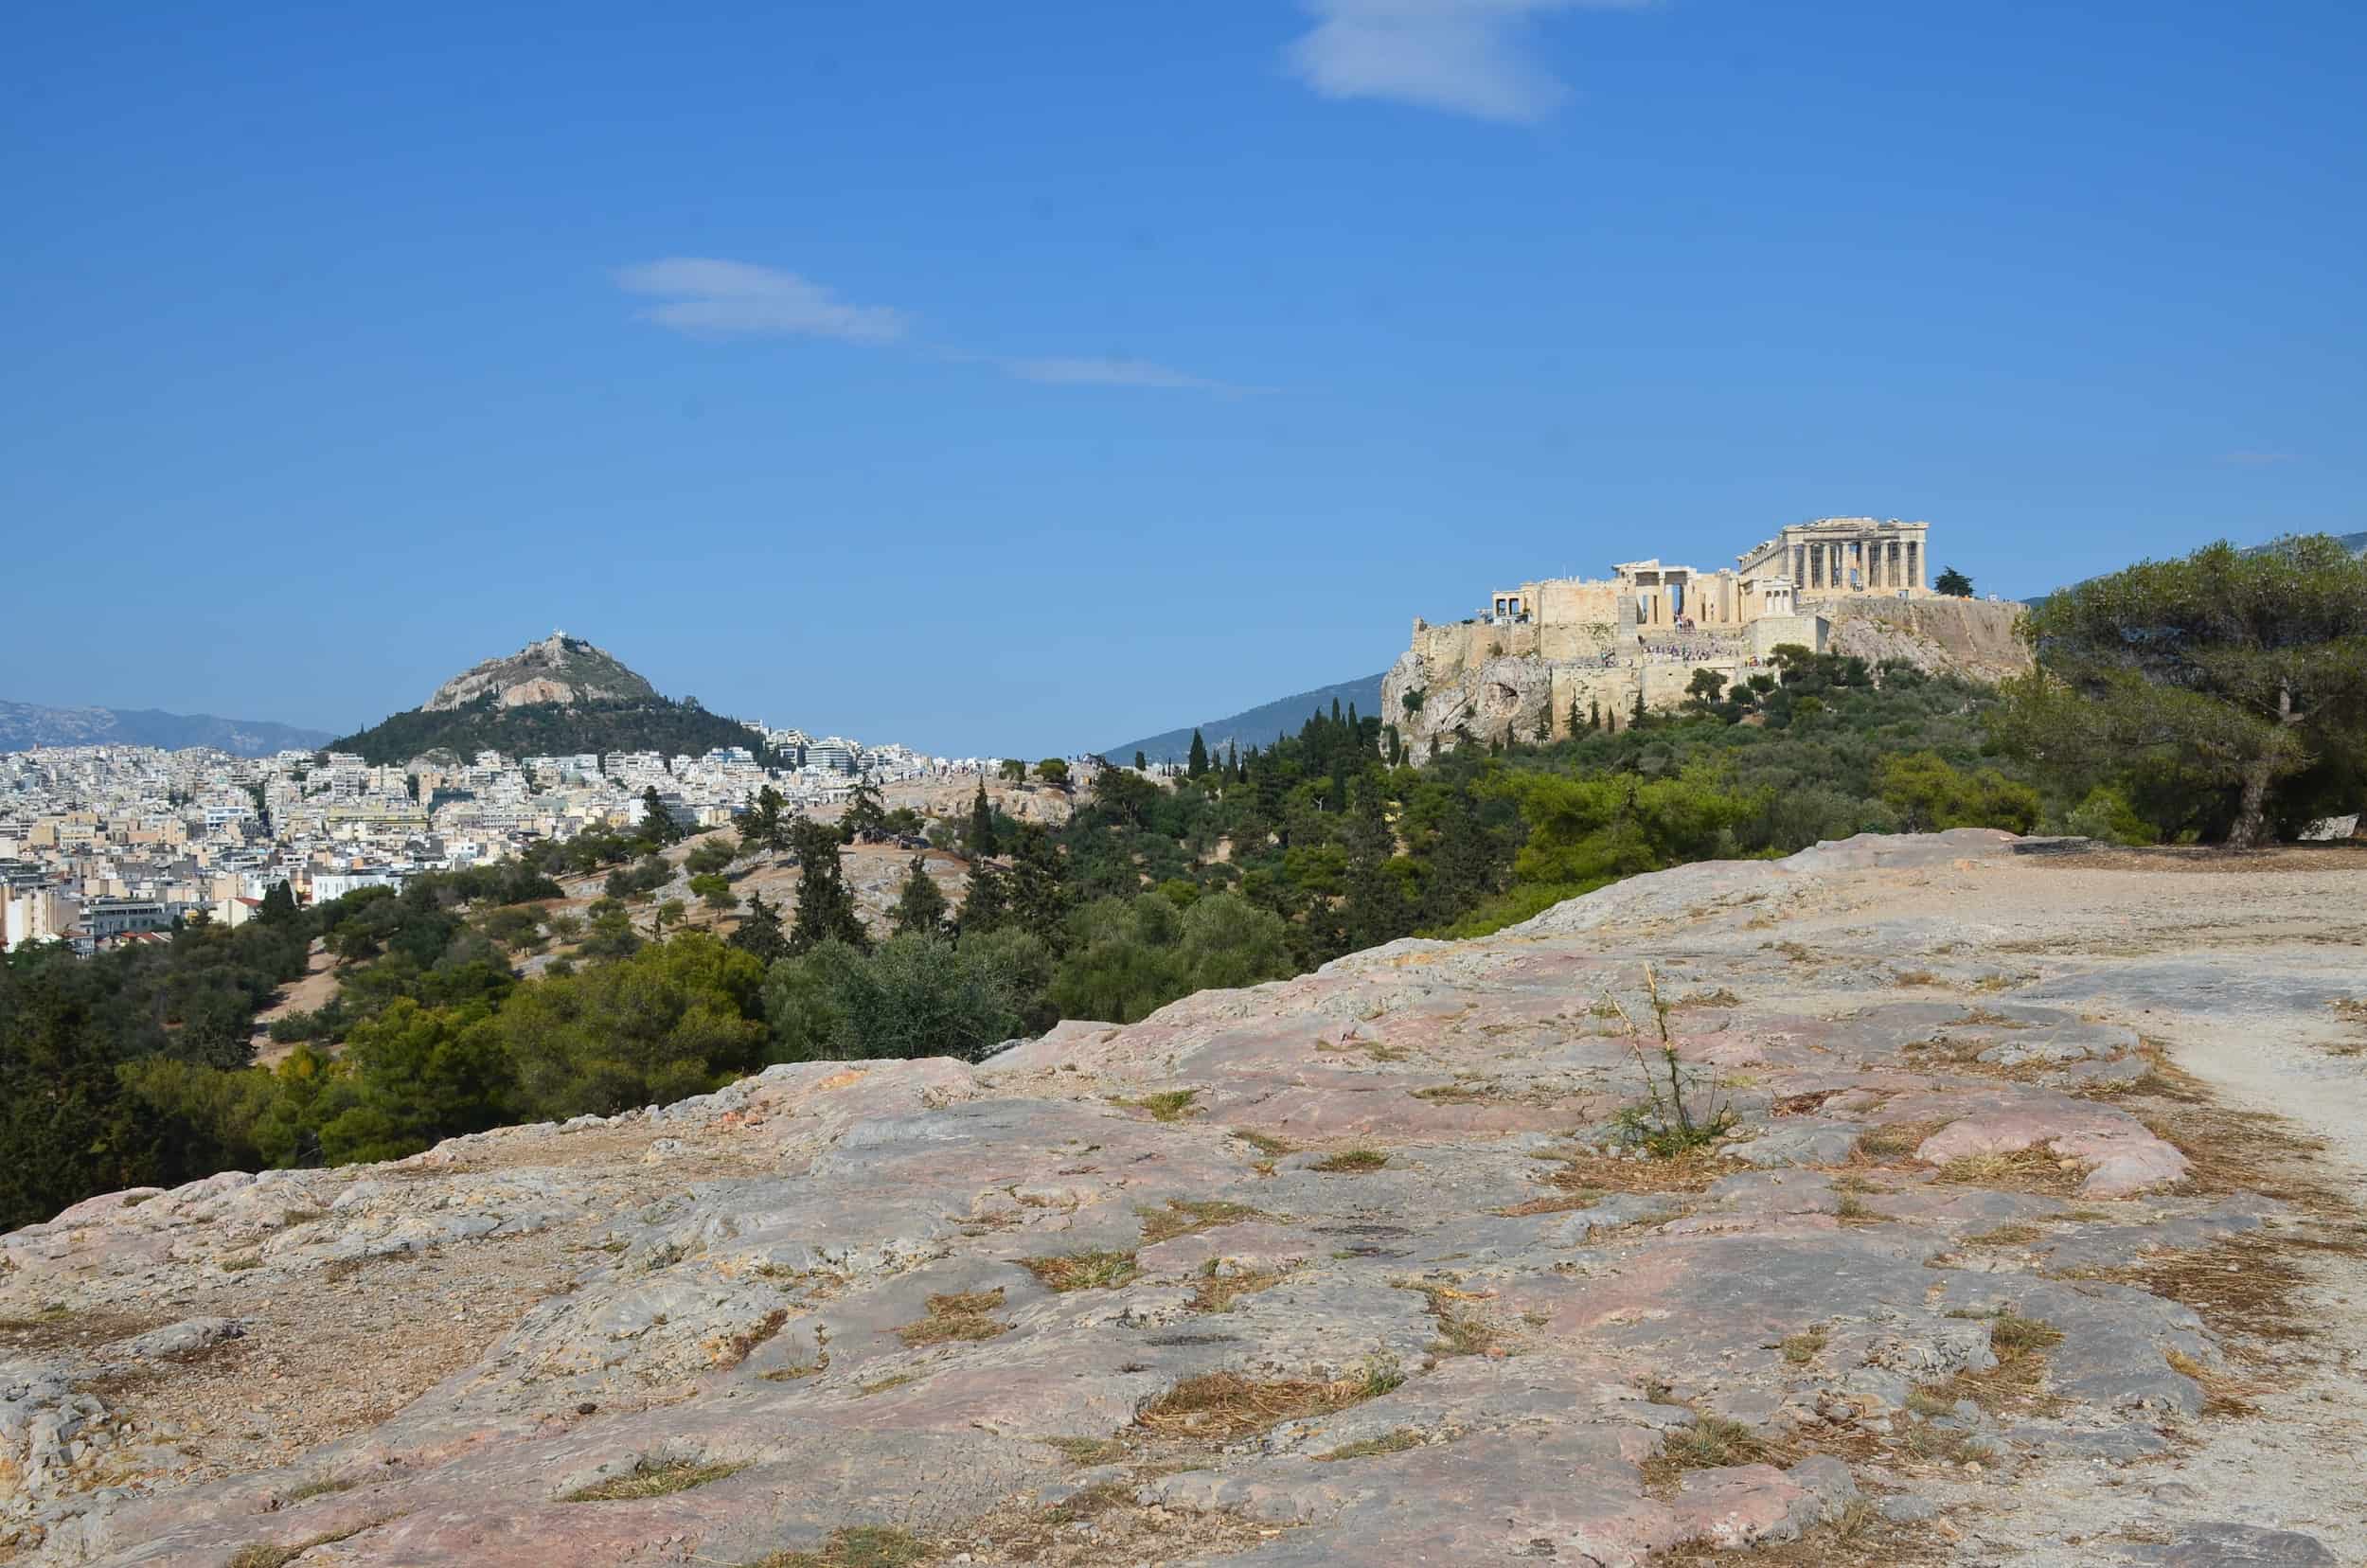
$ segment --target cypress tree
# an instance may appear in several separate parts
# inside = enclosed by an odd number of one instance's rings
[[[792,846],[799,861],[800,876],[788,946],[791,953],[801,953],[827,940],[838,940],[866,952],[870,942],[858,916],[853,897],[844,882],[838,831],[809,818],[799,818],[791,829]]]
[[[892,915],[893,931],[898,935],[939,935],[942,932],[949,902],[927,871],[925,854],[915,854],[908,864],[907,875]]]
[[[997,852],[996,838],[991,809],[985,792],[982,778],[978,784],[970,810],[965,843],[969,858],[974,861],[989,857]]]
[[[1196,780],[1204,775],[1209,766],[1208,753],[1201,732],[1195,728],[1192,738],[1187,757],[1186,775]]]
[[[1639,673],[1639,681],[1630,715],[1630,727],[1643,722],[1646,717],[1646,712],[1642,677]]]

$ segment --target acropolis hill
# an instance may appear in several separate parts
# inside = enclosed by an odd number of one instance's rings
[[[1383,679],[1383,710],[1417,761],[1462,731],[1478,739],[1567,735],[1574,713],[1625,717],[1641,695],[1650,710],[1679,706],[1697,669],[1745,679],[1784,645],[1909,662],[1922,669],[1992,680],[2029,668],[2029,653],[2013,633],[2020,604],[1944,597],[1929,587],[1930,523],[1842,516],[1789,526],[1736,557],[1737,566],[1707,572],[1653,559],[1617,564],[1609,579],[1545,579],[1493,592],[1483,611],[1441,626],[1415,618],[1411,646]]]

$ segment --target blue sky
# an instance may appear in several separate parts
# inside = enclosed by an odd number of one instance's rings
[[[419,702],[449,672],[564,625],[711,708],[961,752],[1041,752],[1105,743],[1385,667],[1415,615],[1462,614],[1494,584],[1654,554],[1712,568],[1787,521],[1840,512],[1931,519],[1937,561],[2015,594],[2218,538],[2365,526],[2367,7],[2330,3],[1922,6],[1888,0],[1355,0],[914,7],[810,1],[792,7],[44,7],[17,16],[0,73],[0,502],[12,570],[0,697],[221,712],[346,729]]]

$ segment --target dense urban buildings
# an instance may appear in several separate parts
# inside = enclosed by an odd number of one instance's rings
[[[687,829],[724,825],[767,783],[800,811],[845,801],[861,776],[887,783],[991,773],[995,760],[932,757],[898,744],[875,746],[788,729],[764,731],[764,739],[796,766],[765,768],[750,748],[723,747],[695,757],[642,752],[513,757],[487,751],[463,763],[418,757],[406,765],[370,766],[352,754],[291,751],[254,760],[213,750],[87,746],[0,754],[0,946],[62,939],[87,953],[108,944],[147,939],[195,915],[234,925],[253,917],[273,888],[284,882],[300,900],[320,902],[368,885],[396,885],[411,874],[501,862],[530,844],[638,822],[650,792]]]

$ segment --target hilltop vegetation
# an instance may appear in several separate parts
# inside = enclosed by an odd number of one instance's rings
[[[503,706],[489,691],[454,709],[412,710],[393,715],[376,725],[331,742],[328,750],[357,753],[371,764],[398,764],[436,748],[465,757],[489,748],[514,757],[652,750],[667,755],[698,755],[718,747],[739,746],[763,754],[763,737],[741,722],[708,713],[693,702],[678,703],[662,698],[602,700]]]

